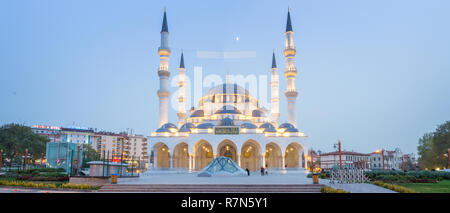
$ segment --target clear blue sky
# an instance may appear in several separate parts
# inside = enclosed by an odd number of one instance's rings
[[[272,48],[276,53],[281,74],[285,67],[282,55],[287,8],[291,8],[295,44],[297,48],[296,64],[299,74],[296,82],[299,93],[297,105],[299,129],[307,134],[312,148],[332,152],[332,144],[341,139],[344,149],[367,152],[380,148],[400,148],[406,152],[416,152],[418,138],[450,118],[450,1],[443,0],[417,1],[412,0],[334,1],[108,1],[18,1],[0,1],[0,124],[14,122],[27,124],[70,125],[86,126],[118,132],[132,127],[135,133],[148,135],[157,128],[157,70],[159,63],[157,49],[159,45],[163,8],[167,7],[170,38],[169,44],[172,50],[170,69],[177,72],[180,50],[184,49],[187,72],[192,75],[193,66],[203,66],[203,74],[265,74],[270,72]],[[197,50],[224,51],[256,51],[256,57],[243,59],[201,59],[196,57]],[[286,120],[286,102],[283,94],[281,100],[282,121]],[[169,121],[176,122],[175,110],[170,110]],[[285,80],[281,77],[281,91],[285,90]]]

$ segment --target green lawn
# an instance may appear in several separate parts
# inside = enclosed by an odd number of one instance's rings
[[[443,180],[436,183],[413,183],[397,184],[408,188],[410,188],[421,193],[450,193],[450,180]]]

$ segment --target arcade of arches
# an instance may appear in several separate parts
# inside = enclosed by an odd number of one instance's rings
[[[273,142],[266,144],[264,148],[257,142],[253,140],[249,140],[242,144],[242,147],[238,148],[235,143],[229,140],[225,140],[218,144],[216,153],[214,153],[214,148],[208,141],[200,140],[193,145],[193,153],[190,153],[190,148],[187,143],[180,143],[175,146],[173,151],[169,150],[168,146],[163,143],[158,143],[153,146],[151,157],[154,163],[153,168],[171,168],[186,169],[198,171],[202,169],[210,163],[215,158],[221,156],[229,157],[245,170],[247,168],[252,171],[257,171],[263,166],[269,169],[300,168],[303,167],[303,149],[301,145],[297,143],[290,143],[283,152],[279,145]]]

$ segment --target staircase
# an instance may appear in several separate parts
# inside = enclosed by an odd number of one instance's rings
[[[108,184],[101,187],[101,189],[97,192],[139,192],[174,193],[186,193],[190,192],[195,193],[227,192],[231,193],[240,192],[246,192],[250,193],[254,192],[267,193],[320,193],[320,190],[323,184]]]

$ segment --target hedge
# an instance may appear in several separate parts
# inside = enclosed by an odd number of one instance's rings
[[[372,184],[385,188],[401,193],[417,193],[417,192],[409,188],[393,184],[390,184],[379,181],[376,181]]]
[[[331,187],[326,186],[322,186],[324,187],[321,187],[321,193],[350,193],[342,189],[335,189]]]
[[[400,181],[411,182],[417,181],[430,180],[431,179],[436,181],[443,180],[445,179],[450,180],[450,172],[434,171],[410,171],[406,172],[400,171],[366,171],[365,173],[368,178],[372,180]]]

